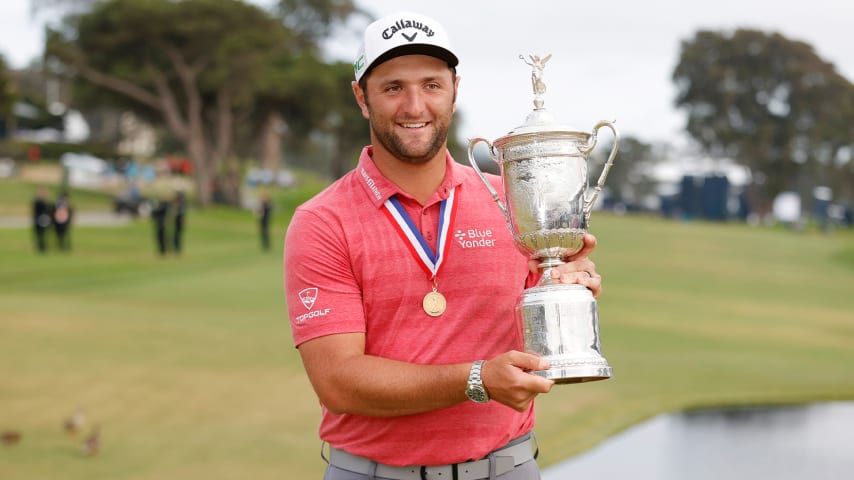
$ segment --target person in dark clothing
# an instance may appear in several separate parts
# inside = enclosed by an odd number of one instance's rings
[[[268,194],[265,193],[262,197],[259,205],[257,211],[259,221],[261,245],[263,251],[270,251],[270,237],[269,228],[272,210],[272,204]]]
[[[184,227],[184,220],[186,209],[185,194],[180,191],[176,193],[174,203],[174,219],[173,217],[174,227],[172,241],[172,245],[176,254],[180,254],[182,246],[182,238]]]
[[[71,249],[69,234],[73,212],[67,193],[63,192],[58,198],[53,211],[53,222],[58,242],[59,250],[69,252]]]
[[[32,205],[32,210],[34,230],[37,251],[44,254],[47,250],[46,235],[52,223],[52,214],[53,207],[47,198],[47,192],[44,188],[40,188],[37,193]]]
[[[167,244],[166,227],[167,219],[170,207],[168,202],[161,198],[154,207],[151,212],[151,217],[154,223],[155,229],[155,235],[158,251],[161,256],[167,255]]]

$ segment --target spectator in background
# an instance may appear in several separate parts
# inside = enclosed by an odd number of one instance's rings
[[[272,210],[272,204],[268,193],[264,193],[258,206],[257,210],[257,214],[259,221],[261,245],[263,251],[270,251],[270,239],[269,228]]]
[[[161,256],[165,256],[167,252],[167,246],[166,225],[170,207],[168,201],[161,197],[158,200],[151,212],[151,217],[153,221],[155,229],[155,236],[158,252]]]
[[[42,155],[41,148],[37,145],[30,145],[27,150],[27,158],[29,162],[36,162],[40,160]]]
[[[178,191],[175,196],[174,205],[174,214],[173,221],[174,227],[172,241],[175,254],[181,254],[182,244],[182,239],[184,228],[184,220],[186,209],[185,195],[182,191]]]
[[[72,219],[73,211],[67,192],[62,192],[57,200],[53,210],[53,221],[55,230],[57,237],[59,249],[62,251],[70,252],[71,248],[69,233]]]
[[[32,205],[32,211],[36,248],[39,253],[45,253],[47,249],[46,238],[46,234],[52,223],[52,214],[53,207],[48,200],[47,190],[43,187],[38,189]]]

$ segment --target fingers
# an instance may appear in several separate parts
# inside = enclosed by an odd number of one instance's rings
[[[580,251],[568,257],[566,261],[572,261],[577,259],[586,258],[590,253],[596,246],[597,240],[595,236],[589,233],[585,233],[583,236],[583,246]]]
[[[536,355],[511,350],[488,361],[483,365],[482,376],[484,384],[491,398],[518,411],[525,411],[533,400],[538,394],[549,392],[554,382],[548,379],[529,373],[534,370],[544,370],[549,368],[549,362]]]
[[[557,280],[561,283],[574,284],[579,284],[584,286],[591,290],[595,298],[602,292],[602,277],[596,271],[594,262],[587,258],[572,261],[552,269],[551,274],[552,279]]]
[[[536,258],[534,259],[530,259],[528,262],[528,266],[529,270],[533,273],[537,273],[539,270],[540,259]]]
[[[586,270],[582,272],[575,272],[574,274],[576,283],[580,284],[588,288],[592,293],[594,297],[598,297],[601,293],[602,289],[602,277],[593,270]],[[565,283],[562,279],[561,283]]]
[[[587,287],[593,293],[594,297],[598,297],[601,293],[602,289],[602,277],[597,273],[595,264],[588,256],[597,245],[597,240],[595,236],[586,232],[583,236],[583,245],[580,251],[566,258],[566,263],[550,270],[551,278],[561,283],[572,284],[578,284]],[[540,259],[531,259],[528,263],[529,269],[533,272],[537,272],[539,267]]]
[[[509,363],[526,372],[537,370],[547,370],[550,366],[549,361],[535,354],[511,351],[505,354]]]
[[[568,257],[566,263],[558,267],[551,272],[552,278],[558,280],[562,283],[580,284],[590,289],[594,297],[598,297],[602,290],[602,277],[596,271],[595,264],[587,257],[597,245],[597,238],[591,234],[587,233],[583,237],[584,244],[581,250],[575,254]]]
[[[596,246],[597,241],[594,235],[586,232],[581,238],[584,243],[580,250],[566,258],[564,260],[568,262],[585,258],[591,253]],[[540,265],[540,258],[535,258],[528,261],[528,267],[532,272],[536,273]]]
[[[595,236],[586,232],[582,237],[583,243],[582,248],[576,253],[565,258],[564,260],[569,263],[578,260],[586,259],[590,253],[597,246],[597,240]],[[538,270],[541,259],[539,258],[529,259],[528,264],[530,271],[536,273]]]

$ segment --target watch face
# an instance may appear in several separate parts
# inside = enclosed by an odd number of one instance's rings
[[[469,399],[477,403],[485,403],[489,400],[485,390],[483,387],[475,385],[471,385],[467,388],[466,393]]]

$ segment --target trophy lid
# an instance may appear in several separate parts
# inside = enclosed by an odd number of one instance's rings
[[[533,133],[564,133],[579,134],[586,137],[590,135],[576,128],[558,123],[553,115],[545,108],[542,96],[547,90],[542,76],[545,63],[551,58],[550,54],[542,58],[536,55],[529,55],[527,61],[523,55],[518,56],[527,64],[532,67],[532,84],[534,95],[534,110],[527,116],[525,123],[511,130],[504,138]]]
[[[586,134],[577,128],[562,124],[557,123],[553,115],[546,108],[539,108],[533,110],[526,118],[525,123],[511,130],[506,136],[512,136],[533,133],[559,132]]]

